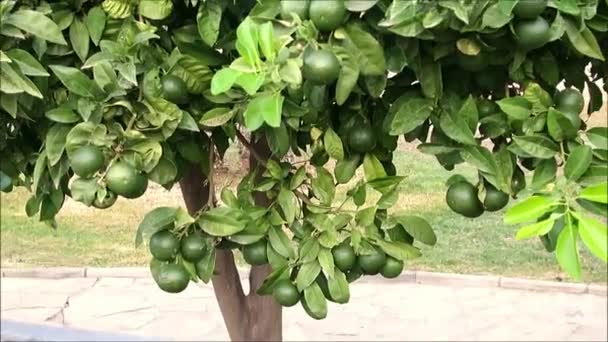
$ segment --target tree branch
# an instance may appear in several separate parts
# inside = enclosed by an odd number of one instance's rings
[[[259,165],[265,167],[266,165],[266,161],[264,161],[268,158],[265,158],[261,155],[256,150],[252,145],[242,134],[237,128],[236,131],[236,136],[241,143],[249,150],[251,155],[256,159],[257,163],[256,162],[256,167]],[[253,169],[255,168],[250,168]]]

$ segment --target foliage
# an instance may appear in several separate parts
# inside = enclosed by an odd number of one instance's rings
[[[305,310],[316,319],[327,315],[326,299],[345,303],[349,298],[348,284],[365,273],[357,264],[345,272],[335,267],[331,250],[343,242],[351,246],[359,260],[380,254],[403,262],[421,255],[418,243],[435,244],[436,236],[424,218],[393,213],[398,184],[407,180],[395,174],[392,155],[402,134],[407,141],[420,140],[419,150],[434,155],[447,170],[464,161],[478,168],[479,180],[474,189],[482,199],[489,188],[523,200],[505,213],[506,223],[532,223],[520,229],[516,238],[539,236],[547,241],[562,268],[573,277],[580,277],[578,239],[596,256],[606,262],[606,226],[592,216],[606,215],[608,163],[608,128],[587,128],[579,116],[578,101],[557,100],[557,86],[590,91],[589,114],[599,109],[603,101],[597,80],[606,88],[608,71],[602,51],[608,51],[608,2],[600,0],[553,0],[533,18],[523,18],[517,1],[491,0],[392,1],[332,1],[343,20],[320,24],[316,11],[284,14],[278,0],[243,1],[195,0],[110,0],[0,1],[0,92],[0,142],[2,191],[21,185],[33,192],[25,212],[53,225],[66,196],[98,208],[111,192],[134,198],[145,192],[148,179],[169,189],[180,180],[189,164],[199,165],[213,186],[214,158],[222,157],[230,140],[239,140],[246,145],[264,138],[274,155],[242,179],[235,193],[226,188],[220,192],[221,206],[216,207],[213,199],[199,212],[191,216],[182,208],[155,208],[142,220],[135,241],[146,242],[157,232],[168,230],[182,241],[196,232],[205,246],[199,260],[185,260],[178,252],[174,261],[151,261],[151,272],[164,289],[182,290],[185,271],[193,281],[209,281],[213,273],[216,249],[260,245],[274,271],[257,292],[269,295],[277,284],[293,281]],[[84,146],[101,151],[104,161],[91,177],[77,178],[71,165]],[[335,204],[336,187],[348,187],[346,201]],[[257,206],[252,198],[262,192],[270,201],[269,206]],[[349,185],[349,181],[361,165],[366,179]],[[288,152],[304,158],[300,164],[283,161]],[[108,171],[118,164],[123,171],[108,182]],[[371,191],[381,194],[375,204],[365,201]],[[533,171],[531,184],[526,184],[523,168]],[[449,187],[464,181],[456,176],[448,180]],[[330,158],[338,163],[332,171],[325,166]],[[166,80],[173,75],[170,96]],[[250,132],[250,142],[241,133]]]

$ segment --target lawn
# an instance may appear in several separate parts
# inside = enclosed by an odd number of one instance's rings
[[[432,225],[438,237],[438,244],[433,247],[423,247],[423,257],[412,261],[408,265],[409,269],[478,274],[496,274],[544,279],[560,279],[564,277],[552,254],[546,253],[539,240],[515,241],[514,237],[517,227],[502,224],[502,213],[485,213],[482,217],[472,220],[461,217],[451,212],[445,203],[445,180],[456,172],[472,178],[475,170],[465,166],[459,166],[452,172],[445,171],[432,157],[421,154],[410,148],[395,153],[395,161],[399,174],[406,176],[396,210],[418,215],[426,218]],[[28,195],[24,190],[1,195],[1,253],[2,267],[60,266],[122,266],[147,264],[149,257],[145,249],[134,249],[134,234],[138,223],[146,212],[158,205],[182,205],[177,185],[171,192],[155,186],[144,198],[128,201],[122,199],[109,210],[101,211],[88,208],[69,200],[58,217],[59,229],[55,231],[25,215],[23,207]],[[584,281],[607,282],[606,265],[583,251]],[[240,167],[234,149],[230,155],[232,159],[227,164],[224,184],[230,184],[230,179],[239,179],[230,175],[239,171]]]

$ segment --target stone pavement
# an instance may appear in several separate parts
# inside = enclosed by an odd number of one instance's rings
[[[567,340],[604,341],[608,340],[607,325],[607,299],[605,294],[577,294],[561,292],[539,292],[489,287],[454,285],[379,282],[357,282],[351,286],[351,300],[346,306],[330,303],[328,318],[317,322],[307,316],[300,305],[284,310],[284,337],[285,341],[324,340],[487,340]],[[1,278],[1,319],[40,323],[45,322],[79,328],[164,338],[175,340],[228,340],[227,335],[210,285],[192,283],[184,293],[172,295],[160,291],[151,278],[102,278],[37,279],[33,278]]]

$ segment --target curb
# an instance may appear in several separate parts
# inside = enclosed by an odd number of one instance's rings
[[[552,292],[558,292],[574,294],[590,294],[600,296],[608,296],[608,289],[607,285],[549,281],[507,277],[486,275],[473,275],[418,271],[404,271],[397,279],[385,279],[380,276],[362,278],[363,283],[412,283],[430,285],[480,287],[492,287],[518,290]],[[11,268],[1,269],[1,278],[39,278],[54,279],[77,278],[150,278],[148,267],[125,267],[111,268],[89,267],[53,267],[51,268],[33,268],[21,269]],[[238,268],[242,279],[246,279],[249,272],[247,268]]]

